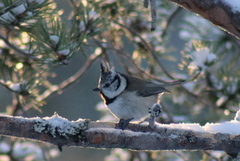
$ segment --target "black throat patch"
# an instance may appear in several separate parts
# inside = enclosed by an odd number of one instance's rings
[[[114,101],[117,97],[117,96],[113,98],[109,98],[106,96],[101,92],[100,93],[101,95],[104,100],[104,102],[107,106],[108,105],[114,102]]]

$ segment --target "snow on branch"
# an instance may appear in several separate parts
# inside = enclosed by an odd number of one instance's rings
[[[0,116],[0,134],[3,135],[13,137],[26,138],[49,143],[56,145],[61,150],[62,146],[94,147],[95,148],[119,148],[137,150],[144,150],[148,151],[157,150],[221,150],[233,154],[240,152],[240,125],[238,113],[235,119],[229,122],[216,124],[206,124],[205,126],[201,126],[198,124],[158,124],[152,129],[146,124],[130,124],[126,130],[115,129],[115,123],[105,122],[96,122],[85,119],[80,119],[76,121],[70,121],[55,114],[51,117],[37,118],[31,118],[15,117],[3,115]]]
[[[200,0],[202,1],[196,0],[170,0],[170,1],[175,3],[182,7],[195,13],[212,22],[213,24],[218,26],[230,34],[231,34],[239,39],[240,39],[240,4],[238,0],[213,0],[215,1],[207,0]]]

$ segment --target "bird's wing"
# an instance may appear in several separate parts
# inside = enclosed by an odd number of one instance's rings
[[[163,86],[155,84],[155,83],[150,82],[139,79],[134,77],[129,77],[128,75],[127,80],[128,78],[128,83],[127,90],[130,91],[137,91],[138,94],[144,97],[147,97],[153,95],[157,95],[157,94],[165,92],[165,93],[169,93],[171,92],[163,87]],[[133,82],[135,83],[132,83]]]
[[[145,97],[151,96],[152,95],[156,95],[160,93],[170,93],[170,91],[161,86],[158,85],[150,82],[149,84],[145,84],[142,88],[143,89],[138,90],[138,91],[137,93],[142,96]]]

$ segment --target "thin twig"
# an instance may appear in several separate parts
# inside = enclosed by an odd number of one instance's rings
[[[16,46],[12,44],[12,43],[8,41],[8,39],[4,37],[4,36],[0,34],[0,39],[2,39],[6,44],[7,45],[14,50],[20,54],[25,57],[30,58],[30,55],[25,52]]]
[[[165,74],[165,75],[174,80],[175,78],[169,73],[158,59],[158,58],[155,54],[155,52],[148,44],[140,35],[130,28],[116,21],[112,21],[122,27],[126,28],[128,30],[133,34],[139,38],[147,49],[148,49],[156,62],[160,67]]]
[[[139,38],[147,49],[148,49],[156,62],[160,67],[165,74],[167,76],[173,80],[175,80],[175,78],[169,73],[158,59],[158,58],[155,54],[155,52],[148,44],[140,35],[130,28],[116,21],[114,21],[114,22],[122,27],[126,28],[128,30],[133,34]],[[187,89],[185,87],[181,86],[181,89],[184,94],[184,92],[186,93],[192,97],[196,100],[204,104],[204,105],[208,105],[207,104],[200,100],[198,96],[191,92]],[[160,79],[148,74],[145,72],[140,68],[138,68],[138,66],[133,63],[137,69],[143,73],[152,79],[157,80],[155,81],[165,82],[167,81],[160,80]],[[199,76],[199,73],[198,73],[192,77],[192,78],[188,81],[185,82],[189,82],[195,79]],[[123,51],[116,50],[116,51],[121,52]],[[131,61],[131,59],[127,59],[130,61]],[[127,56],[125,53],[124,56]]]
[[[152,17],[151,26],[151,31],[154,31],[156,28],[156,0],[150,0],[151,10],[151,19]]]
[[[122,49],[116,49],[113,47],[107,47],[109,48],[104,48],[110,50],[116,50],[114,51],[118,53],[122,55],[121,56],[125,57],[133,67],[137,70],[138,70],[139,73],[142,78],[145,78],[142,76],[146,76],[147,78],[151,78],[153,80],[160,81],[158,82],[166,83],[166,81],[162,80],[159,78],[151,74],[146,72],[146,70],[142,69],[131,57],[128,53],[124,52],[126,51]],[[124,63],[122,63],[122,65],[129,74],[131,74],[127,68],[123,66],[125,65],[123,64],[126,64],[126,62]],[[112,46],[114,46],[113,43]]]
[[[145,8],[148,8],[149,4],[149,0],[144,0],[143,5]]]
[[[87,70],[93,63],[96,59],[100,57],[100,55],[98,55],[92,54],[81,68],[73,75],[66,80],[65,80],[61,83],[59,85],[55,85],[43,92],[43,94],[42,94],[35,99],[39,102],[40,102],[44,100],[50,96],[51,95],[67,87],[72,84],[84,74]],[[31,102],[27,105],[25,106],[25,110],[27,110],[34,106],[34,102],[35,101]]]

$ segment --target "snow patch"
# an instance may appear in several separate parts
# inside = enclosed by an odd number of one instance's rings
[[[197,123],[179,123],[175,124],[177,123],[173,123],[171,124],[158,124],[158,126],[167,128],[176,129],[192,130],[195,131],[202,131],[202,132],[204,131],[202,127]]]
[[[30,3],[33,3],[34,2],[38,4],[43,4],[41,3],[45,2],[45,0],[26,0]]]
[[[207,123],[203,128],[205,129],[203,130],[207,132],[218,133],[226,133],[230,134],[239,135],[240,133],[240,122],[238,121],[233,120],[228,122],[222,123],[217,123],[211,124],[213,123]]]
[[[23,81],[19,83],[17,83],[7,82],[8,86],[12,91],[17,92],[23,92],[21,91],[26,90],[28,82],[29,81]]]
[[[234,119],[236,121],[240,121],[240,110],[238,111],[237,112]]]
[[[98,14],[94,11],[89,11],[88,15],[89,17],[89,19],[94,19],[98,18]]]
[[[0,18],[0,20],[5,21],[3,22],[11,23],[17,20],[16,19],[10,12],[6,12],[8,13],[4,13]]]
[[[59,54],[67,56],[65,55],[67,55],[71,52],[70,51],[69,49],[65,49],[57,52],[59,53]]]
[[[36,132],[43,133],[41,132],[47,133],[51,135],[55,138],[58,135],[68,138],[69,135],[77,135],[81,138],[83,134],[84,131],[87,130],[89,121],[84,119],[79,119],[76,121],[70,121],[60,116],[56,113],[51,117],[45,117],[41,119],[36,119],[34,127],[34,129]]]
[[[58,37],[60,36],[54,35],[50,35],[50,40],[54,42],[56,44],[58,44],[60,38]]]
[[[217,58],[217,56],[215,54],[211,53],[210,52],[208,48],[203,48],[205,49],[202,49],[195,51],[190,55],[192,60],[193,61],[189,64],[188,68],[190,68],[192,70],[198,70],[199,68],[203,70],[205,70],[207,68],[207,64],[208,64],[215,61]]]
[[[219,123],[208,123],[203,126],[202,126],[197,123],[189,123],[171,124],[163,124],[157,123],[158,127],[176,129],[192,130],[195,131],[202,132],[219,133],[225,133],[229,134],[238,135],[240,134],[240,114],[240,109],[236,114],[235,119],[227,122]],[[173,137],[175,136],[170,136]]]
[[[26,12],[26,8],[24,4],[22,4],[18,6],[11,10],[16,14],[14,15],[17,15],[22,14],[25,10]]]

